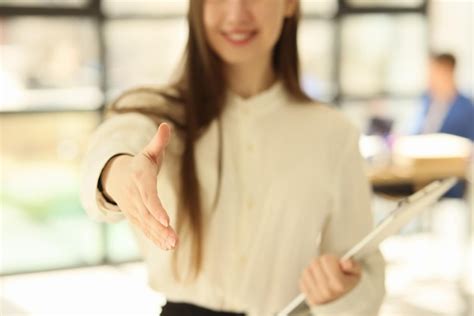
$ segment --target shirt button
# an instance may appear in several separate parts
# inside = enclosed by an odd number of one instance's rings
[[[240,255],[239,258],[240,265],[241,263],[242,265],[246,263],[246,257],[244,255]]]
[[[255,148],[254,144],[249,144],[248,143],[247,148],[249,152],[253,152]]]
[[[252,209],[254,205],[253,201],[252,200],[248,200],[250,201],[247,201],[247,207],[248,209]]]

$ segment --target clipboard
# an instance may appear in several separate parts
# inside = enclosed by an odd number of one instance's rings
[[[367,235],[342,256],[341,260],[354,259],[359,260],[367,255],[376,251],[379,245],[383,240],[399,231],[407,223],[426,208],[435,202],[445,194],[450,188],[456,184],[457,178],[452,177],[445,179],[432,182],[420,190],[409,196],[399,201],[397,207],[392,211]],[[294,299],[282,310],[276,316],[282,316],[291,315],[302,309],[306,306],[304,294],[300,294]]]

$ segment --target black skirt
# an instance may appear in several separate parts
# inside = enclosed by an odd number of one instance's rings
[[[246,316],[242,313],[237,313],[218,311],[213,310],[186,303],[180,303],[168,302],[162,309],[161,316]]]

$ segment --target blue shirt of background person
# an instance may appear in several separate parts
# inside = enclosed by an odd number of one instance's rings
[[[469,98],[458,92],[457,92],[452,101],[448,104],[448,108],[439,127],[435,132],[450,134],[467,138],[474,142],[474,107],[473,103]],[[428,93],[422,96],[422,109],[421,118],[417,127],[417,134],[422,134],[424,131],[425,124],[423,124],[426,120],[431,106],[433,103],[433,97]]]
[[[429,90],[422,98],[422,107],[419,119],[417,121],[416,134],[443,133],[455,135],[469,139],[474,142],[474,106],[472,101],[468,98],[460,93],[456,87],[455,74],[456,59],[452,54],[444,53],[442,54],[435,54],[431,56],[429,72]],[[447,193],[445,197],[452,197],[459,198],[463,197],[465,189],[465,183],[459,183]]]

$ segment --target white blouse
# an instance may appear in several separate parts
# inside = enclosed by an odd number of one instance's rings
[[[290,98],[281,83],[277,82],[271,88],[256,96],[244,99],[230,93],[222,118],[223,139],[222,188],[216,209],[212,209],[217,187],[218,125],[215,120],[196,143],[197,174],[200,182],[205,223],[204,250],[202,272],[195,282],[179,283],[172,278],[171,253],[160,250],[139,231],[134,229],[148,269],[149,283],[152,288],[165,294],[170,301],[186,302],[217,310],[244,312],[251,316],[273,315],[299,294],[298,281],[304,268],[319,254],[328,253],[341,255],[372,228],[369,186],[358,147],[359,132],[336,110],[318,103],[301,104]],[[113,223],[124,218],[119,209],[106,201],[97,188],[99,176],[107,161],[118,153],[136,154],[144,148],[156,131],[156,124],[143,114],[130,113],[111,116],[95,131],[83,161],[81,188],[81,201],[90,218]],[[313,315],[376,315],[384,295],[384,260],[378,251],[364,260],[361,281],[351,292],[332,302],[313,308]],[[178,215],[176,190],[179,179],[179,160],[183,147],[180,135],[177,131],[172,137],[158,180],[158,193],[173,225]],[[135,105],[166,106],[162,98],[151,92],[137,90],[119,99],[118,106],[124,108]],[[189,243],[181,235],[179,248],[189,250]],[[187,258],[181,260],[183,268],[187,266]]]

